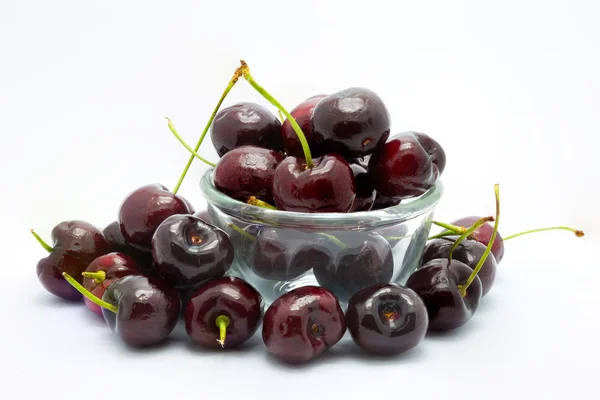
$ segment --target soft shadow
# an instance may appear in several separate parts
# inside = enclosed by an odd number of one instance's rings
[[[284,362],[265,350],[265,355],[267,362],[276,368],[281,368],[290,371],[299,371],[308,370],[316,368],[322,368],[337,362],[345,357],[343,352],[337,351],[334,346],[324,353],[305,363],[297,364],[292,364]]]
[[[382,364],[405,364],[422,362],[427,357],[427,352],[422,344],[420,342],[417,346],[402,353],[391,355],[382,355],[369,353],[361,348],[351,340],[338,343],[338,347],[334,350],[341,352],[345,358],[352,358],[362,362],[381,365]]]
[[[53,295],[47,292],[41,292],[36,295],[32,300],[38,306],[52,308],[66,308],[85,307],[83,299],[74,301],[67,300]]]
[[[481,319],[477,317],[477,312],[466,324],[460,327],[447,331],[428,331],[425,339],[440,341],[464,341],[469,339],[469,335],[473,335],[480,331],[481,323]]]
[[[84,304],[79,311],[81,319],[86,321],[90,325],[109,329],[103,317],[93,312],[87,307]]]
[[[117,340],[119,340],[122,350],[130,354],[137,355],[155,355],[160,352],[168,351],[171,345],[176,342],[173,338],[169,336],[162,342],[154,345],[137,347],[135,346],[131,346],[125,343],[117,337]]]

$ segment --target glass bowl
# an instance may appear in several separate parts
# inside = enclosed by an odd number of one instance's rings
[[[212,223],[229,234],[235,249],[235,259],[228,274],[242,278],[259,290],[268,305],[284,293],[301,286],[314,285],[325,287],[332,291],[343,306],[356,291],[373,284],[391,282],[404,284],[410,275],[418,267],[430,230],[435,208],[443,193],[443,186],[440,181],[422,196],[404,201],[398,205],[380,210],[349,213],[307,213],[289,212],[267,209],[240,202],[218,191],[213,183],[213,169],[208,169],[201,179],[200,188],[207,202],[208,210]]]

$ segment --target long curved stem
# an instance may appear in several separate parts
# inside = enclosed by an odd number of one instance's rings
[[[53,247],[52,247],[45,242],[32,228],[30,231],[35,238],[46,251],[50,252],[54,251]]]
[[[466,297],[466,292],[468,288],[471,284],[474,281],[486,260],[491,250],[497,235],[500,217],[500,206],[499,185],[495,183],[494,189],[496,200],[496,210],[495,221],[492,234],[489,242],[478,263],[464,285],[459,285],[460,293],[462,297]]]
[[[503,237],[503,241],[505,241],[517,237],[532,233],[547,231],[556,230],[564,230],[572,232],[578,237],[582,237],[585,235],[583,231],[575,229],[570,227],[562,226],[557,226],[555,227],[540,228],[529,230]]]
[[[216,325],[219,329],[219,338],[217,341],[220,343],[222,348],[225,346],[225,343],[227,327],[230,325],[230,319],[225,315],[219,315],[216,319],[215,323]]]
[[[180,136],[175,128],[175,127],[171,120],[167,117],[166,118],[168,122],[168,126],[170,130],[173,134],[179,141],[191,154],[205,163],[212,167],[216,167],[216,164],[209,161],[200,155],[187,144],[184,139]]]
[[[116,314],[118,310],[117,306],[111,304],[104,301],[100,299],[94,295],[80,284],[67,273],[63,272],[62,275],[69,283],[83,295],[91,301],[97,305],[110,311]]]
[[[433,224],[443,228],[452,232],[455,234],[461,234],[465,232],[467,228],[442,222],[438,221],[433,221]]]
[[[251,74],[248,66],[245,61],[241,60],[241,66],[242,74],[246,81],[267,100],[286,116],[298,137],[302,146],[307,166],[307,168],[313,168],[314,164],[312,158],[311,151],[305,136],[297,122],[286,109],[261,86],[255,81]]]
[[[232,223],[229,223],[228,226],[235,231],[241,235],[252,241],[256,241],[256,237],[251,234],[238,226]]]
[[[445,230],[435,235],[428,237],[427,241],[428,240],[430,240],[442,238],[449,236],[453,236],[457,235],[457,233],[449,230]]]
[[[221,105],[228,94],[233,87],[239,79],[241,75],[241,69],[239,66],[234,73],[232,78],[225,89],[213,111],[194,149],[197,153]],[[176,194],[180,187],[194,159],[194,155],[191,155],[173,191],[173,194]]]
[[[495,219],[490,216],[488,217],[483,217],[477,221],[469,228],[454,242],[449,251],[448,258],[450,261],[452,258],[453,252],[460,244],[460,243],[479,227],[487,222],[491,222]]]

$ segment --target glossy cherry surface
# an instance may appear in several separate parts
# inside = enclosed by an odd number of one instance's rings
[[[429,320],[429,329],[433,331],[445,331],[457,328],[468,322],[479,306],[482,290],[480,281],[478,277],[468,286],[465,298],[461,296],[458,285],[464,284],[474,270],[458,260],[434,259],[413,273],[405,285],[416,292],[422,299],[427,307]]]
[[[191,214],[186,202],[180,197],[172,193],[164,186],[160,184],[149,184],[139,188],[127,195],[120,207],[118,218],[121,231],[127,243],[136,248],[145,251],[150,251],[152,236],[160,224],[169,216],[179,214]]]
[[[374,190],[372,182],[366,168],[358,163],[350,163],[354,178],[356,187],[356,196],[350,212],[365,211],[369,211],[373,206],[377,192]]]
[[[81,284],[83,280],[82,273],[94,259],[111,251],[110,245],[99,228],[87,222],[78,220],[68,220],[60,223],[53,228],[51,235],[53,251],[39,261],[36,268],[38,279],[46,290],[58,297],[68,300],[82,300],[82,295],[62,277],[64,271],[75,278]]]
[[[252,286],[242,279],[235,277],[224,277],[213,280],[202,286],[192,295],[185,307],[185,323],[186,331],[190,338],[204,347],[217,348],[230,348],[238,346],[252,337],[257,330],[262,320],[263,312],[263,301],[259,292]],[[216,323],[217,317],[225,315],[229,321],[226,332],[226,338],[222,346],[219,341],[220,331]]]
[[[250,102],[243,102],[221,109],[216,115],[210,131],[212,142],[219,156],[223,156],[229,151],[241,146],[250,145],[279,151],[283,150],[280,134],[281,124],[279,120],[274,114],[264,107],[258,104]]]
[[[313,144],[316,154],[338,153],[347,158],[364,156],[370,154],[388,138],[390,131],[390,114],[382,99],[374,92],[366,88],[352,87],[332,94],[322,99],[314,109],[312,118]]]
[[[84,272],[97,274],[99,271],[103,276],[97,279],[85,277],[83,279],[83,286],[98,298],[101,298],[108,287],[116,280],[128,275],[142,274],[138,267],[136,260],[124,253],[112,252],[101,256],[93,260]],[[86,297],[83,298],[88,308],[100,316],[102,316],[102,312],[101,307],[91,301]]]
[[[316,266],[313,270],[315,277],[320,285],[332,291],[340,301],[345,302],[356,292],[372,285],[389,282],[393,275],[393,257],[389,242],[379,235],[371,232],[341,232],[334,234],[336,238],[344,244],[345,248],[341,248],[334,242],[325,240],[332,252],[336,254],[334,262]]]
[[[259,232],[254,243],[253,260],[251,268],[260,278],[279,281],[297,278],[314,267],[324,267],[333,263],[332,256],[326,248],[311,241],[311,235],[294,229],[264,227]]]
[[[305,137],[310,148],[312,149],[313,137],[311,120],[314,109],[317,103],[327,95],[322,94],[310,97],[294,108],[290,113],[300,127]],[[295,157],[304,158],[304,153],[299,139],[290,122],[286,119],[283,123],[281,129],[281,136],[284,148],[287,154]],[[313,156],[320,155],[313,152]]]
[[[423,148],[430,156],[433,163],[437,166],[440,176],[442,175],[445,169],[446,163],[446,155],[444,150],[440,144],[434,139],[428,135],[420,132],[409,132],[414,135]]]
[[[103,229],[103,233],[110,244],[112,251],[125,254],[135,259],[139,270],[146,275],[152,275],[152,256],[149,250],[145,251],[135,248],[128,244],[121,231],[119,223],[117,221],[113,221]]]
[[[452,258],[462,262],[474,270],[486,250],[486,246],[479,242],[467,239],[462,241],[453,252]],[[442,238],[440,239],[435,239],[427,243],[425,247],[423,257],[421,263],[425,264],[432,260],[439,258],[448,258],[449,251],[454,244],[457,238]],[[493,254],[489,254],[486,258],[478,274],[482,287],[482,297],[488,293],[494,284],[497,268],[497,263]]]
[[[376,191],[375,192],[375,196],[371,210],[375,210],[384,209],[390,207],[400,204],[402,199],[385,196],[380,193]]]
[[[389,283],[376,285],[363,289],[352,296],[348,303],[348,308],[346,312],[346,324],[354,342],[365,351],[376,354],[385,355],[392,355],[401,353],[411,349],[420,343],[427,333],[429,320],[427,310],[423,301],[414,291],[396,284]]]
[[[471,235],[472,238],[486,246],[488,245],[493,233],[493,226],[489,223],[486,222],[475,230]],[[498,265],[504,256],[504,245],[502,237],[498,231],[491,250],[491,251],[495,258]],[[452,222],[453,225],[461,226],[467,228],[471,226],[481,218],[477,216],[470,216],[468,217],[461,218]]]
[[[262,337],[268,351],[282,361],[295,364],[308,362],[326,351],[342,338],[346,330],[344,314],[335,296],[327,289],[314,286],[305,286],[292,290],[275,300],[265,312],[262,331]]]
[[[369,161],[369,173],[374,184],[375,189],[384,196],[400,199],[420,196],[434,185],[439,175],[439,171],[425,150],[412,134],[403,134],[390,139],[373,154]]]
[[[140,275],[128,275],[113,282],[105,291],[102,300],[117,307],[117,314],[104,308],[102,310],[104,318],[111,329],[128,345],[138,347],[155,345],[164,341],[174,329],[180,316],[181,304],[179,294],[176,289],[157,279]]]
[[[280,210],[311,213],[316,212],[347,212],[351,209],[356,193],[356,189],[352,170],[347,161],[337,154],[329,154],[313,160],[314,168],[307,168],[306,162],[303,158],[288,157],[281,162],[276,169],[273,184],[273,196],[276,207]]]
[[[217,189],[231,197],[241,201],[246,202],[250,196],[254,196],[261,200],[269,203],[273,202],[272,190],[273,186],[273,181],[277,165],[283,160],[283,156],[279,153],[275,151],[254,146],[241,146],[230,151],[221,158],[214,171],[214,184]]]
[[[234,248],[227,234],[215,226],[211,225],[192,215],[173,215],[165,220],[158,228],[152,240],[152,253],[154,261],[154,267],[158,276],[169,284],[179,289],[191,288],[205,281],[223,276],[227,272],[233,261],[234,255]]]

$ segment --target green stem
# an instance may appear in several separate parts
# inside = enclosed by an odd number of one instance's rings
[[[466,292],[468,288],[473,281],[477,276],[488,256],[491,251],[493,245],[497,236],[500,216],[500,206],[499,185],[495,183],[494,189],[496,201],[496,210],[495,221],[492,234],[488,244],[485,250],[478,263],[464,285],[459,285],[460,293],[462,297],[466,297]]]
[[[585,236],[583,231],[568,227],[564,226],[558,226],[556,227],[552,227],[535,229],[529,230],[511,235],[506,237],[503,237],[503,241],[505,241],[513,238],[532,233],[555,230],[566,230],[575,233],[576,237],[581,237]]]
[[[178,133],[175,128],[171,120],[167,117],[166,118],[168,122],[168,126],[171,131],[173,134],[186,149],[195,157],[212,167],[216,167],[216,164],[209,161],[200,155],[190,147]]]
[[[467,228],[459,226],[446,223],[438,221],[433,221],[434,224],[438,226],[446,229],[453,232],[455,234],[461,234],[465,232]]]
[[[339,249],[346,249],[347,247],[344,242],[343,242],[336,237],[330,234],[322,232],[319,232],[318,234],[326,237],[329,239],[339,247],[341,248]]]
[[[43,248],[49,252],[50,252],[54,251],[53,247],[52,247],[45,242],[32,228],[30,231]]]
[[[194,149],[197,153],[221,105],[228,94],[238,80],[241,75],[241,69],[239,66],[234,73],[232,78],[228,84],[219,100],[210,117]],[[176,194],[180,187],[193,161],[195,156],[191,155],[173,191],[173,194]]]
[[[230,324],[230,320],[227,316],[223,315],[219,315],[216,319],[215,323],[216,325],[219,329],[219,339],[217,340],[221,345],[221,347],[224,347],[225,343],[226,336],[226,332],[227,328]]]
[[[94,280],[96,284],[100,284],[106,280],[106,273],[103,269],[95,272],[82,272],[82,276],[86,278],[90,278]]]
[[[473,232],[478,228],[487,222],[491,222],[495,220],[492,216],[482,218],[477,221],[460,236],[454,243],[451,247],[449,251],[448,258],[450,260],[452,259],[453,251],[459,246],[461,242],[465,239]]]
[[[278,111],[279,117],[282,123],[285,121],[285,118],[281,111],[281,110],[278,109]]]
[[[386,236],[385,239],[388,240],[402,240],[411,237],[411,235],[407,236]]]
[[[268,209],[277,210],[278,209],[274,206],[255,197],[256,196],[252,196],[247,200],[247,204],[253,205],[259,207]]]
[[[236,225],[232,223],[229,223],[228,226],[235,231],[241,235],[245,237],[250,240],[255,241],[256,239],[256,237],[252,235]]]
[[[91,301],[97,305],[110,311],[117,314],[118,309],[116,306],[106,302],[100,299],[94,295],[86,289],[67,273],[63,272],[62,275],[69,283],[83,295]]]
[[[445,230],[435,235],[428,237],[427,241],[428,240],[430,240],[442,238],[448,236],[454,236],[458,234],[454,232],[449,230]]]
[[[281,111],[290,122],[301,143],[304,152],[307,168],[313,168],[314,164],[312,158],[311,151],[305,136],[296,121],[287,110],[262,87],[255,81],[250,72],[248,65],[242,60],[241,63],[241,67],[243,76],[255,90],[256,90],[267,100]]]

